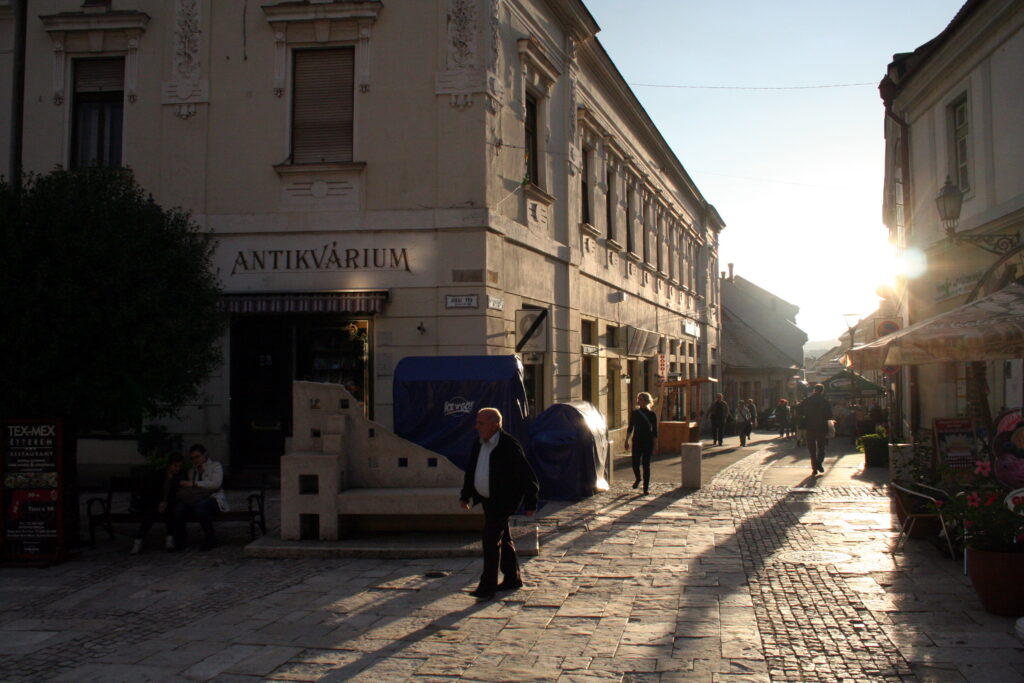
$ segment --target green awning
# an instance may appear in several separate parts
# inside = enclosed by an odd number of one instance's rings
[[[843,370],[824,381],[825,395],[831,398],[850,398],[883,396],[887,392],[884,388],[849,370]]]

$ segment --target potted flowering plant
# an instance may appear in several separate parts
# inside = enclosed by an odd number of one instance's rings
[[[992,477],[992,464],[986,460],[978,460],[973,472],[959,479],[962,489],[945,502],[937,502],[944,514],[954,516],[960,520],[960,533],[967,552],[967,570],[976,592],[984,607],[991,612],[1005,616],[1024,616],[1024,582],[1019,581],[1024,574],[1024,489],[1009,491]]]

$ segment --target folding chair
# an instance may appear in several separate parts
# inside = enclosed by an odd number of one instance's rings
[[[956,558],[950,535],[951,527],[947,523],[938,504],[940,500],[945,501],[947,494],[940,489],[921,484],[915,484],[916,487],[927,489],[929,492],[916,491],[890,481],[889,486],[897,491],[896,502],[904,514],[904,520],[903,525],[892,552],[896,554],[912,532],[917,520],[938,520],[941,527],[941,532],[946,542],[951,558]],[[926,503],[931,503],[935,511],[928,511],[921,509]]]

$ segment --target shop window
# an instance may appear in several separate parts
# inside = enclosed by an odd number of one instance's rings
[[[120,166],[122,158],[124,91],[124,58],[105,58],[101,59],[78,59],[73,62],[74,80],[74,91],[72,109],[72,139],[70,164],[72,168],[92,166]]]
[[[292,164],[329,163],[344,163],[353,161],[354,56],[353,48],[294,51],[293,74],[292,140]]]

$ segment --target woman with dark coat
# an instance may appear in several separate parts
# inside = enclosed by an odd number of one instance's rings
[[[658,431],[657,416],[649,407],[654,401],[648,392],[642,392],[637,395],[637,407],[630,415],[627,432],[624,445],[626,449],[630,449],[630,436],[633,438],[631,454],[632,460],[632,467],[635,477],[633,488],[637,488],[641,481],[641,465],[644,495],[649,492],[650,475],[650,462],[657,439]]]

